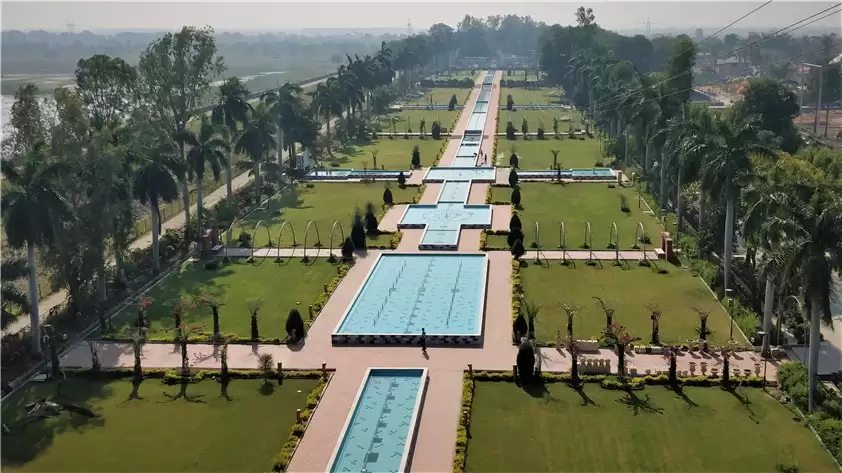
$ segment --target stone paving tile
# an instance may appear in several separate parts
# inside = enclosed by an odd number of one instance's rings
[[[398,231],[397,226],[408,206],[406,205],[394,205],[384,216],[381,220],[378,225],[379,230],[384,231]]]
[[[511,205],[493,205],[492,210],[492,231],[505,231],[509,230],[509,225],[512,214]]]

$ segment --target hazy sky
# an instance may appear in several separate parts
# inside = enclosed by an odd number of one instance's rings
[[[32,29],[65,30],[68,22],[76,24],[76,31],[104,29],[176,29],[186,24],[197,25],[209,24],[218,30],[285,30],[301,28],[380,27],[406,27],[409,19],[417,32],[439,21],[454,25],[467,13],[477,16],[504,14],[530,15],[537,20],[553,23],[570,24],[574,19],[573,13],[582,1],[525,2],[465,1],[460,2],[395,0],[372,2],[345,2],[312,0],[305,2],[281,1],[251,2],[213,1],[176,2],[62,1],[41,2],[21,0],[16,1],[2,0],[2,29]],[[706,33],[714,33],[708,28],[724,26],[758,6],[761,2],[710,1],[706,2],[669,1],[663,2],[616,1],[583,4],[594,9],[598,24],[611,29],[643,28],[648,16],[651,20],[653,29],[707,27]],[[777,0],[741,22],[737,26],[755,28],[782,27],[833,5],[833,3],[802,1],[781,2]],[[840,27],[840,15],[836,14],[812,25]]]

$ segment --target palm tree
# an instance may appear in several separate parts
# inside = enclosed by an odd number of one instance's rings
[[[159,250],[159,238],[161,222],[159,206],[161,202],[171,202],[178,198],[179,190],[176,177],[185,173],[184,165],[177,150],[165,140],[159,140],[158,145],[147,148],[142,154],[135,154],[133,158],[137,164],[132,186],[134,198],[142,205],[148,205],[151,217],[152,237],[153,268],[156,273],[160,271]]]
[[[276,156],[278,165],[283,167],[283,150],[287,149],[291,160],[295,160],[295,143],[294,134],[303,105],[300,95],[302,91],[300,86],[288,82],[274,91],[265,93],[261,98],[262,102],[267,106],[267,111],[274,122],[276,140],[277,144],[273,146],[277,152]]]
[[[207,115],[203,115],[198,133],[190,133],[185,142],[192,147],[187,155],[188,176],[197,184],[197,220],[200,236],[202,229],[203,205],[203,190],[206,167],[210,166],[213,177],[218,181],[221,173],[221,166],[227,164],[226,156],[230,150],[228,143],[217,134],[222,129],[213,124]]]
[[[28,275],[28,269],[25,260],[21,258],[11,258],[2,262],[2,268],[0,268],[0,281],[2,281],[2,286],[0,289],[0,307],[2,314],[0,321],[3,329],[9,324],[13,322],[17,319],[19,313],[29,313],[31,309],[28,298],[25,292],[21,291],[14,286],[14,282],[24,278]]]
[[[257,202],[259,202],[262,194],[261,166],[266,159],[267,155],[272,149],[276,149],[277,144],[274,134],[276,126],[273,118],[265,104],[261,103],[255,107],[248,121],[238,136],[235,145],[235,150],[247,156],[248,162],[241,161],[237,164],[244,167],[250,167],[250,174],[254,176]]]
[[[838,196],[838,190],[821,187],[815,191],[814,195],[806,199],[797,193],[780,192],[774,196],[779,212],[767,220],[767,229],[770,233],[787,236],[770,260],[779,268],[783,268],[783,276],[797,278],[803,294],[806,308],[810,314],[808,373],[809,379],[809,409],[813,409],[817,390],[819,353],[820,347],[820,323],[831,324],[830,300],[834,295],[832,276],[834,272],[842,270],[842,200]]]
[[[335,77],[330,77],[324,82],[317,85],[315,90],[308,93],[312,98],[311,106],[317,115],[325,119],[327,143],[327,153],[332,156],[331,145],[331,121],[333,117],[340,117],[342,114],[342,100],[338,82]]]
[[[713,123],[714,142],[709,159],[701,166],[701,173],[707,181],[717,183],[716,191],[726,199],[726,214],[723,257],[723,284],[724,294],[728,295],[731,262],[733,246],[735,210],[736,201],[742,188],[752,175],[752,165],[749,155],[757,155],[767,157],[775,157],[774,151],[758,140],[758,131],[753,124],[736,115],[729,117],[718,117]]]
[[[220,86],[220,98],[219,102],[212,111],[212,121],[215,125],[222,126],[227,132],[225,136],[229,146],[229,150],[233,148],[234,138],[238,130],[247,120],[251,107],[247,100],[249,91],[238,77],[232,77]],[[232,171],[233,155],[229,152],[226,162],[226,180],[227,198],[229,203],[233,203]]]
[[[33,150],[23,157],[19,166],[8,160],[0,160],[0,170],[5,180],[4,192],[0,209],[2,213],[3,225],[9,244],[14,248],[27,247],[27,266],[29,271],[28,292],[30,304],[30,313],[33,353],[40,354],[40,323],[38,305],[39,298],[37,276],[36,247],[49,243],[54,239],[57,227],[64,219],[71,217],[70,207],[65,199],[56,189],[56,181],[64,170],[64,166],[48,159],[44,151],[44,143],[38,143]]]

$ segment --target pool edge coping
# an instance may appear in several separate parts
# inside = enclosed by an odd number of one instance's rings
[[[420,418],[419,414],[421,406],[426,394],[426,391],[429,380],[429,372],[427,368],[421,367],[368,367],[355,396],[354,401],[344,423],[339,437],[337,440],[325,471],[327,473],[332,471],[339,452],[345,439],[348,428],[357,410],[361,396],[366,385],[371,376],[372,371],[379,370],[402,370],[406,371],[415,370],[420,370],[422,383],[419,386],[407,437],[398,471],[403,472],[407,471],[407,463],[410,456],[410,451],[414,449],[419,422]]]

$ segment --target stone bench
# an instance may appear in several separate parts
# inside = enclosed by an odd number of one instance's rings
[[[580,350],[581,351],[590,353],[599,352],[599,344],[598,340],[577,340],[577,344]]]

